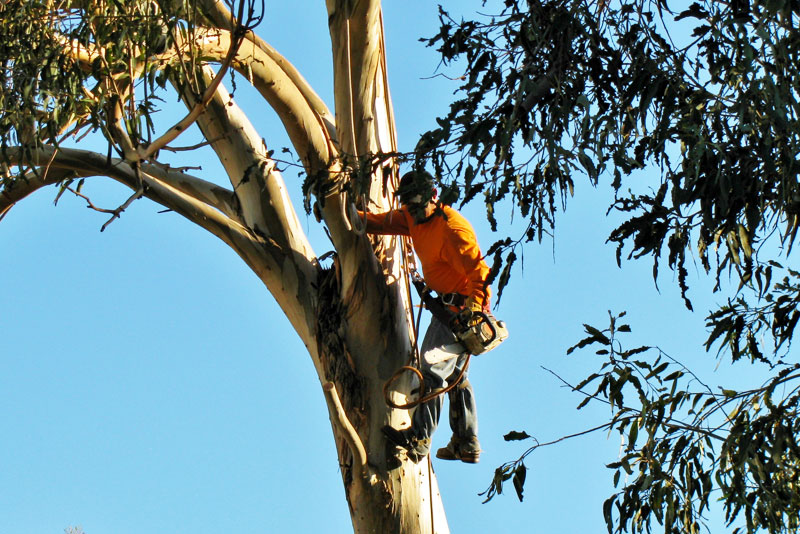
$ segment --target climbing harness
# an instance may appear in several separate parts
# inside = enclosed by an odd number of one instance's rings
[[[425,306],[421,304],[417,316],[416,320],[413,324],[414,328],[414,355],[415,365],[406,365],[399,368],[385,383],[383,388],[384,398],[388,406],[397,409],[403,409],[407,410],[425,402],[427,402],[451,390],[461,382],[468,368],[471,355],[468,355],[464,365],[456,380],[445,388],[433,391],[426,395],[405,404],[398,404],[393,401],[390,396],[391,387],[398,378],[407,372],[411,372],[417,376],[419,383],[419,390],[424,392],[424,377],[419,369],[421,366],[418,344],[419,327],[422,310]],[[418,280],[421,281],[417,274],[415,269],[407,267],[406,272],[412,274],[406,279],[411,278],[413,284],[419,291]],[[443,312],[452,314],[453,313],[442,309]]]
[[[503,321],[499,321],[490,313],[464,308],[457,312],[451,311],[451,307],[462,306],[467,301],[465,296],[455,293],[446,294],[435,297],[431,294],[431,290],[417,272],[413,270],[410,274],[411,280],[424,304],[436,318],[449,327],[467,352],[473,355],[483,354],[495,348],[508,337],[508,331]]]

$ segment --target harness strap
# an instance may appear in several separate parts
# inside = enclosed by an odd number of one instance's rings
[[[457,293],[450,293],[445,295],[447,299],[442,296],[434,296],[431,289],[427,286],[422,278],[414,271],[412,274],[412,282],[426,308],[438,319],[445,325],[450,325],[456,316],[455,312],[451,311],[450,306],[461,306],[467,298]],[[463,300],[459,305],[458,301],[458,297]]]
[[[444,305],[449,306],[461,307],[467,302],[468,297],[459,293],[446,293],[438,296],[438,298]]]

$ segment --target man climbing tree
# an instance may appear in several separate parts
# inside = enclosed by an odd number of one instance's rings
[[[379,214],[366,213],[367,232],[375,234],[389,234],[410,236],[420,261],[426,285],[438,293],[438,298],[428,306],[436,310],[424,338],[420,352],[421,375],[423,379],[422,396],[413,416],[411,427],[403,430],[386,425],[382,431],[392,443],[405,450],[409,458],[416,462],[428,455],[443,403],[443,393],[448,392],[450,403],[449,417],[453,434],[447,447],[437,450],[437,457],[446,460],[460,460],[467,463],[478,463],[480,454],[476,403],[473,389],[467,377],[469,352],[455,336],[451,326],[456,312],[485,317],[492,324],[491,329],[497,328],[489,310],[490,292],[488,286],[489,268],[484,261],[471,224],[453,208],[439,204],[432,175],[424,171],[413,171],[403,175],[397,191],[402,209]],[[492,341],[499,335],[493,331],[488,337]]]

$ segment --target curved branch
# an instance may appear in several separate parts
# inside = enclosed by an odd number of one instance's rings
[[[43,161],[48,161],[48,167],[32,171],[8,184],[0,192],[0,214],[4,214],[17,202],[43,187],[56,184],[70,177],[108,176],[136,191],[140,183],[132,166],[118,159],[107,160],[106,156],[89,151],[46,146],[38,150],[38,157]],[[187,213],[187,218],[204,227],[203,218],[216,213],[211,219],[219,223],[222,217],[228,220],[232,225],[241,226],[234,205],[234,198],[231,192],[210,182],[182,173],[167,170],[157,166],[145,164],[141,166],[142,180],[147,187],[161,192],[158,198],[153,197],[150,191],[145,191],[145,196],[175,211],[183,210],[189,202],[197,208]],[[22,157],[22,148],[12,148],[7,151],[8,160],[13,163]]]
[[[217,16],[226,21],[223,28],[197,28],[192,41],[181,41],[179,36],[175,47],[151,59],[161,66],[180,60],[181,54],[190,55],[192,48],[200,48],[206,58],[220,62],[223,66],[198,103],[193,102],[194,107],[186,117],[171,128],[147,148],[142,148],[136,153],[126,149],[125,154],[130,159],[146,159],[175,138],[193,123],[205,107],[225,73],[228,64],[232,65],[238,72],[248,78],[276,112],[283,123],[296,150],[310,174],[326,171],[332,161],[337,157],[336,136],[330,111],[293,66],[264,41],[249,31],[244,38],[234,38],[235,32],[230,30],[230,13],[222,6],[216,11],[225,10],[228,14]],[[62,45],[80,65],[89,66],[94,59],[102,56],[101,51],[95,47],[87,47],[64,37]],[[141,69],[137,69],[133,75],[141,75]]]
[[[311,343],[316,323],[314,314],[316,294],[315,285],[318,273],[316,257],[294,209],[282,177],[273,160],[269,158],[266,146],[245,114],[234,102],[224,86],[220,85],[197,123],[206,139],[212,140],[211,145],[230,178],[244,225],[278,245],[273,260],[279,267],[275,277],[262,278],[307,345]],[[207,65],[200,74],[208,81],[213,77],[213,71]],[[322,380],[325,376],[314,353],[311,354]],[[184,92],[184,99],[192,96]]]
[[[306,169],[311,175],[327,171],[338,155],[334,137],[324,121],[309,103],[300,88],[272,57],[250,40],[245,40],[239,48],[232,65],[236,70],[250,79],[255,87],[275,111],[283,124],[298,155],[302,160]],[[231,35],[230,31],[219,29],[206,29],[197,31],[195,44],[202,49],[205,56],[221,59],[230,47]]]
[[[335,144],[338,143],[335,128],[335,120],[331,112],[322,100],[294,66],[265,41],[250,30],[245,37],[265,53],[286,75],[302,94],[310,108],[315,112]],[[220,0],[202,0],[203,9],[208,19],[218,28],[233,31],[233,26],[231,13]]]
[[[275,163],[269,156],[264,142],[246,115],[236,104],[224,86],[220,85],[197,123],[206,139],[211,139],[210,144],[227,172],[241,210],[241,214],[247,226],[282,242],[286,247],[299,252],[305,257],[314,256],[290,201],[282,177],[275,167]],[[190,106],[191,93],[176,85],[176,89],[181,95],[186,105]],[[214,77],[214,71],[207,65],[200,74],[207,81]]]
[[[70,171],[74,177],[107,176],[136,191],[141,184],[144,196],[181,215],[216,236],[233,249],[265,283],[281,276],[281,263],[274,259],[285,253],[274,241],[259,236],[241,224],[208,205],[173,187],[144,171],[137,172],[133,166],[118,160],[109,165],[105,156],[82,150],[59,149],[55,156],[50,146],[40,150],[42,158],[52,157],[51,171],[11,188],[6,187],[0,197],[0,213],[5,214],[14,203],[44,186],[54,184],[65,177],[62,171]],[[14,151],[9,151],[9,155],[14,158]],[[269,288],[275,293],[274,284]]]
[[[191,176],[167,170],[157,166],[141,164],[138,173],[134,166],[118,159],[109,162],[104,155],[77,149],[54,148],[48,146],[41,149],[35,154],[41,160],[49,162],[48,172],[35,173],[26,180],[17,179],[0,190],[0,215],[4,215],[14,204],[42,187],[58,183],[69,177],[107,176],[136,191],[141,187],[144,196],[183,216],[218,237],[238,254],[269,289],[306,345],[314,360],[319,361],[313,344],[316,322],[313,315],[315,295],[312,289],[317,273],[316,259],[310,249],[296,250],[286,246],[286,240],[277,240],[267,235],[260,235],[243,224],[234,207],[234,196],[230,191]],[[6,154],[12,163],[22,158],[22,149],[9,149]],[[288,231],[298,231],[300,226],[298,221],[297,228],[290,226]]]
[[[30,171],[15,179],[12,184],[5,185],[0,191],[0,221],[4,218],[13,206],[18,202],[42,187],[59,183],[69,178],[78,176],[70,169],[62,169],[52,169],[47,172],[34,172]]]
[[[358,467],[363,470],[367,468],[368,460],[368,456],[362,441],[348,418],[346,413],[341,403],[335,384],[331,382],[326,382],[323,386],[323,390],[325,394],[332,417],[340,427],[345,438],[349,446]]]
[[[155,140],[145,149],[139,151],[139,157],[143,160],[149,159],[159,150],[175,139],[197,120],[205,108],[214,96],[233,60],[236,56],[237,51],[242,42],[243,37],[239,37],[237,34],[241,28],[237,27],[231,33],[231,35],[237,35],[237,37],[230,40],[229,48],[218,72],[208,85],[203,94],[189,111],[189,114],[171,128],[161,136]]]

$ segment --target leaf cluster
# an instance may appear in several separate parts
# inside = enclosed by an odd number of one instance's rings
[[[757,288],[758,303],[754,305],[741,295],[707,316],[706,325],[710,333],[705,345],[706,350],[710,350],[715,343],[719,343],[719,352],[726,350],[730,353],[732,360],[736,361],[744,357],[752,362],[761,362],[771,365],[779,365],[784,363],[783,358],[787,356],[796,327],[800,318],[800,273],[771,260],[766,264],[757,266],[753,274],[754,284]],[[774,270],[786,272],[781,281],[771,285]],[[771,339],[771,346],[763,346]]]
[[[0,55],[2,62],[0,73],[0,145],[4,153],[9,146],[23,145],[29,148],[38,144],[42,139],[51,140],[56,138],[58,133],[77,114],[81,113],[86,102],[81,92],[87,76],[60,41],[64,25],[72,25],[75,21],[69,16],[62,21],[53,14],[47,3],[12,0],[1,5],[0,12],[5,26],[0,35]],[[72,29],[66,28],[68,34]]]
[[[800,524],[800,495],[798,491],[800,458],[798,407],[800,400],[800,364],[782,365],[777,373],[758,387],[741,391],[720,388],[715,392],[692,372],[658,348],[644,346],[627,349],[620,338],[631,329],[620,321],[625,313],[618,316],[610,314],[610,324],[604,330],[585,324],[586,337],[569,350],[593,348],[603,359],[600,369],[575,386],[574,391],[584,396],[579,409],[592,402],[601,402],[612,410],[609,422],[592,430],[606,429],[618,432],[622,440],[619,458],[608,465],[617,491],[604,502],[603,511],[609,532],[651,532],[656,528],[668,533],[695,533],[708,524],[707,513],[714,510],[718,500],[724,512],[726,524],[738,532],[752,533],[761,530],[772,533],[795,532]]]
[[[502,494],[505,482],[512,480],[513,487],[520,502],[524,501],[523,500],[524,487],[528,469],[524,463],[524,459],[530,451],[515,461],[505,463],[496,469],[490,486],[478,495],[485,496],[484,504],[496,496]],[[536,439],[522,431],[511,431],[504,436],[505,441],[520,441],[528,439]]]
[[[0,56],[3,60],[0,76],[0,147],[4,156],[10,147],[21,146],[27,148],[30,162],[30,149],[44,144],[57,145],[68,136],[87,131],[99,131],[119,154],[124,153],[114,128],[120,128],[135,148],[148,145],[156,132],[153,117],[159,111],[166,84],[171,81],[181,89],[199,96],[204,88],[196,70],[206,58],[192,43],[196,30],[205,22],[197,0],[136,0],[123,2],[116,0],[55,1],[37,0],[9,0],[0,6],[5,29],[0,35]],[[10,187],[13,177],[6,173],[5,185]]]

